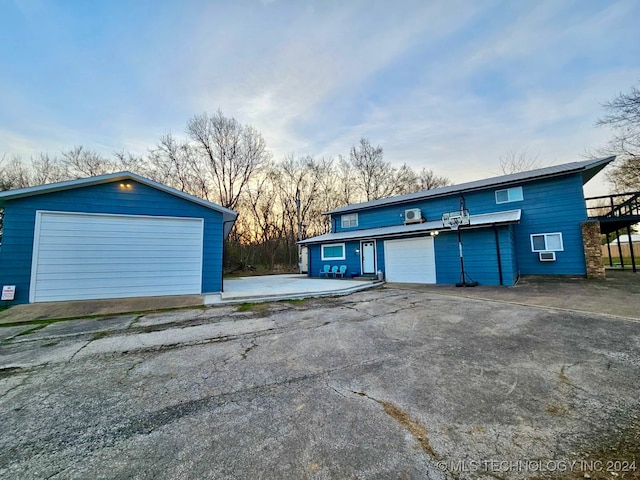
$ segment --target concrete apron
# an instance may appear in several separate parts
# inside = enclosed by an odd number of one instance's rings
[[[291,274],[287,275],[276,275],[234,278],[224,279],[224,293],[204,294],[204,305],[233,304],[253,302],[262,302],[328,296],[336,296],[345,295],[382,285],[383,281],[340,279],[310,278],[305,275]]]

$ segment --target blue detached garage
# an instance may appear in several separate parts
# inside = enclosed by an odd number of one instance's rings
[[[236,212],[129,172],[122,172],[82,179],[0,192],[0,208],[4,209],[3,234],[0,249],[0,285],[16,285],[16,303],[210,293],[222,291],[223,244],[237,216]]]

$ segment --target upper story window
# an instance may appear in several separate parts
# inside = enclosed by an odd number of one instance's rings
[[[563,251],[563,244],[562,233],[558,232],[553,233],[535,234],[530,235],[531,241],[532,252],[553,251]]]
[[[523,192],[522,187],[519,186],[495,191],[495,196],[497,204],[519,201],[523,201]]]
[[[358,225],[358,215],[357,213],[353,213],[351,214],[345,214],[341,216],[341,224],[342,228],[357,227]]]

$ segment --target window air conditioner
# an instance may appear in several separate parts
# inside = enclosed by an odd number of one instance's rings
[[[405,210],[405,224],[422,222],[422,214],[420,209],[419,208],[415,208],[413,209],[409,209]]]
[[[539,261],[544,262],[555,262],[556,260],[556,256],[555,252],[551,251],[542,251],[544,252],[539,252]]]

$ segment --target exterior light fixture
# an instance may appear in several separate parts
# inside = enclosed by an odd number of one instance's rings
[[[436,235],[439,235],[439,231],[435,230],[437,231],[431,231],[430,234],[432,237],[438,236]]]

